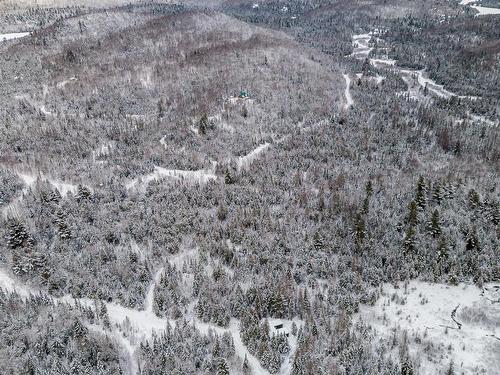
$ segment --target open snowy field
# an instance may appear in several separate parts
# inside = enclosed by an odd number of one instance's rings
[[[373,334],[375,338],[375,345],[382,346],[397,360],[401,344],[395,345],[406,334],[410,354],[417,359],[418,373],[424,375],[445,374],[452,362],[456,374],[500,374],[500,284],[488,284],[481,289],[476,286],[463,284],[455,286],[414,281],[410,281],[408,285],[400,285],[396,288],[392,285],[384,285],[381,290],[381,295],[374,306],[362,306],[358,318],[373,328]]]

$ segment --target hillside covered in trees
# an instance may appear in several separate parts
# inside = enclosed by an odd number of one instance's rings
[[[132,2],[18,3],[3,7],[0,16],[0,365],[1,374],[333,374],[499,374],[500,362],[500,136],[499,131],[500,15],[486,14],[466,2],[442,0],[422,1],[273,0],[265,1],[218,1]],[[496,6],[484,0],[479,9]]]

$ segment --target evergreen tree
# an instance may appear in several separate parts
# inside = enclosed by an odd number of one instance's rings
[[[407,220],[408,224],[413,227],[416,226],[418,218],[417,205],[415,201],[413,201],[415,200],[411,201],[408,207],[409,212]]]
[[[437,250],[437,264],[440,275],[443,271],[443,265],[447,262],[448,258],[448,246],[445,239],[441,236]]]
[[[225,359],[220,359],[217,366],[217,375],[229,375],[229,367]]]
[[[417,183],[415,200],[417,207],[421,210],[425,209],[427,201],[426,194],[427,196],[427,189],[425,181],[423,177],[421,176],[418,181]]]
[[[468,251],[479,250],[479,241],[477,235],[476,228],[477,227],[473,226],[469,228],[469,229],[466,236],[466,248]]]
[[[208,117],[206,113],[204,113],[200,119],[198,123],[198,130],[199,134],[204,135],[206,135],[209,125],[209,122]]]
[[[313,242],[314,248],[318,251],[323,250],[325,247],[325,245],[323,237],[319,230],[318,230],[314,233],[313,238]]]
[[[416,251],[416,234],[415,229],[411,226],[409,226],[404,239],[403,245],[404,253],[405,257],[410,257],[414,255]]]
[[[228,167],[225,172],[224,180],[226,184],[233,184],[235,182],[231,172]]]
[[[481,203],[480,202],[480,198],[478,193],[473,189],[471,189],[468,194],[468,197],[469,207],[473,210],[479,207]]]
[[[427,225],[427,228],[429,232],[434,238],[440,235],[441,235],[442,232],[440,219],[438,210],[434,210],[431,218]]]
[[[439,204],[441,203],[444,197],[442,184],[440,183],[436,183],[434,186],[433,192],[432,193],[432,197],[435,202]]]
[[[17,219],[12,219],[8,221],[9,232],[8,233],[7,245],[12,249],[22,247],[32,246],[34,242],[32,238],[28,233],[26,227],[23,222]]]
[[[357,247],[361,246],[365,238],[366,233],[365,222],[363,215],[360,213],[358,213],[355,220],[354,230],[355,234],[355,240]]]

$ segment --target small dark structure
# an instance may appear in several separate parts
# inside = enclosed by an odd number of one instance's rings
[[[242,90],[241,92],[240,90],[239,97],[241,99],[246,99],[250,97],[249,93],[246,91]]]
[[[282,323],[277,325],[276,325],[273,327],[277,330],[282,329],[283,328],[283,324]]]

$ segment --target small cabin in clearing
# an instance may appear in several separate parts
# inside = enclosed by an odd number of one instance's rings
[[[243,99],[248,99],[250,96],[248,92],[243,90],[241,91],[240,92],[238,98]]]

